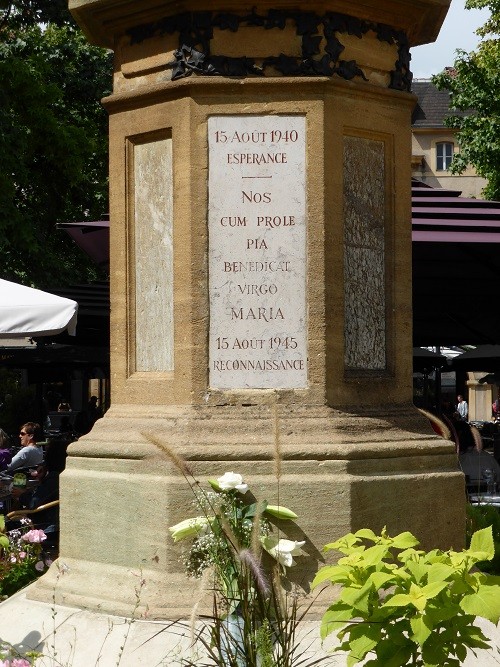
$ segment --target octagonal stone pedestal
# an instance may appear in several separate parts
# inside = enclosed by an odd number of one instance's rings
[[[322,559],[321,546],[344,533],[363,527],[414,532],[425,546],[460,547],[464,540],[464,485],[452,446],[434,436],[426,420],[412,408],[410,165],[410,117],[415,98],[410,94],[409,45],[433,40],[450,3],[446,0],[387,0],[255,3],[182,1],[73,0],[69,6],[92,41],[115,50],[114,92],[104,103],[110,114],[112,407],[90,434],[71,446],[67,469],[61,477],[61,558],[70,569],[61,577],[55,565],[29,595],[91,609],[129,615],[136,604],[154,618],[187,616],[199,594],[183,573],[180,547],[171,542],[166,528],[192,514],[190,490],[175,464],[150,438],[185,460],[200,481],[231,471],[242,473],[256,496],[294,508],[300,517],[286,534],[306,541],[305,556],[289,574],[306,589]]]

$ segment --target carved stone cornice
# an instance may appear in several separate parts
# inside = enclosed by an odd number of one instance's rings
[[[388,24],[406,33],[411,47],[432,42],[436,39],[449,7],[451,0],[356,0],[261,0],[255,0],[246,5],[247,9],[256,4],[260,10],[271,7],[285,11],[313,12],[321,15],[329,11],[333,11],[356,16],[361,19]],[[239,13],[245,5],[241,0],[141,0],[140,4],[137,0],[69,0],[69,9],[91,42],[109,48],[113,48],[115,38],[139,22],[156,21],[164,16],[189,12],[213,11]]]
[[[355,60],[345,60],[341,57],[345,48],[338,36],[344,34],[355,36],[361,39],[371,30],[378,40],[397,47],[397,58],[391,71],[389,87],[398,90],[409,91],[411,86],[409,42],[404,32],[396,30],[387,25],[373,22],[342,14],[330,12],[320,16],[311,12],[296,12],[271,9],[263,15],[255,11],[242,15],[230,13],[203,12],[185,13],[142,24],[127,30],[132,45],[156,36],[169,35],[178,35],[178,47],[174,53],[174,60],[168,64],[172,69],[172,81],[192,75],[236,77],[263,76],[270,68],[285,76],[337,76],[349,80],[357,77],[368,81],[363,70]],[[214,29],[236,33],[242,27],[284,30],[291,22],[294,26],[296,33],[301,39],[301,56],[283,54],[261,58],[247,57],[234,57],[211,54],[211,41],[214,35]]]

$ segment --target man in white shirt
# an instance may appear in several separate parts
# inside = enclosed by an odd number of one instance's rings
[[[458,403],[457,404],[456,409],[460,416],[462,420],[467,421],[468,421],[468,405],[466,401],[464,399],[462,395],[458,395],[457,398]]]
[[[36,436],[41,430],[39,424],[32,422],[26,422],[20,429],[19,435],[21,447],[20,451],[13,457],[11,463],[7,466],[7,471],[12,472],[21,468],[36,467],[43,461],[43,452],[37,443]]]

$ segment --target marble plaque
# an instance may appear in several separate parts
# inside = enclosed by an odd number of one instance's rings
[[[135,306],[135,342],[135,371],[160,372],[173,370],[174,365],[173,274],[173,205],[172,138],[165,138],[134,146],[135,238]]]
[[[209,387],[221,389],[264,389],[305,388],[307,384],[306,245],[306,210],[305,117],[296,115],[278,116],[212,116],[208,122],[209,166],[209,282],[210,302]]]
[[[345,262],[344,266],[345,356],[345,368],[352,371],[362,370],[383,371],[386,367],[386,337],[385,206],[385,167],[383,142],[359,137],[344,137],[344,250]]]

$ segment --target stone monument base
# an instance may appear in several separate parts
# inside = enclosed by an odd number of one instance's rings
[[[125,616],[147,613],[148,618],[188,618],[200,596],[199,583],[186,578],[181,560],[184,543],[174,544],[167,527],[198,513],[192,504],[193,492],[188,483],[197,480],[208,490],[207,480],[229,471],[241,473],[257,498],[289,507],[298,514],[297,522],[284,522],[278,528],[290,539],[307,541],[295,567],[288,570],[289,578],[307,592],[317,569],[324,561],[322,546],[351,531],[367,527],[379,532],[385,525],[390,535],[407,530],[415,534],[424,548],[463,548],[465,536],[465,496],[463,475],[458,470],[454,445],[435,436],[426,420],[412,407],[352,414],[317,406],[225,405],[210,408],[114,405],[88,436],[71,445],[67,468],[61,478],[61,520],[60,559],[28,594],[34,599],[71,605]],[[318,616],[324,611],[325,603],[320,597],[313,612]],[[193,477],[183,478],[182,470],[191,470]],[[212,600],[205,599],[208,611]]]

